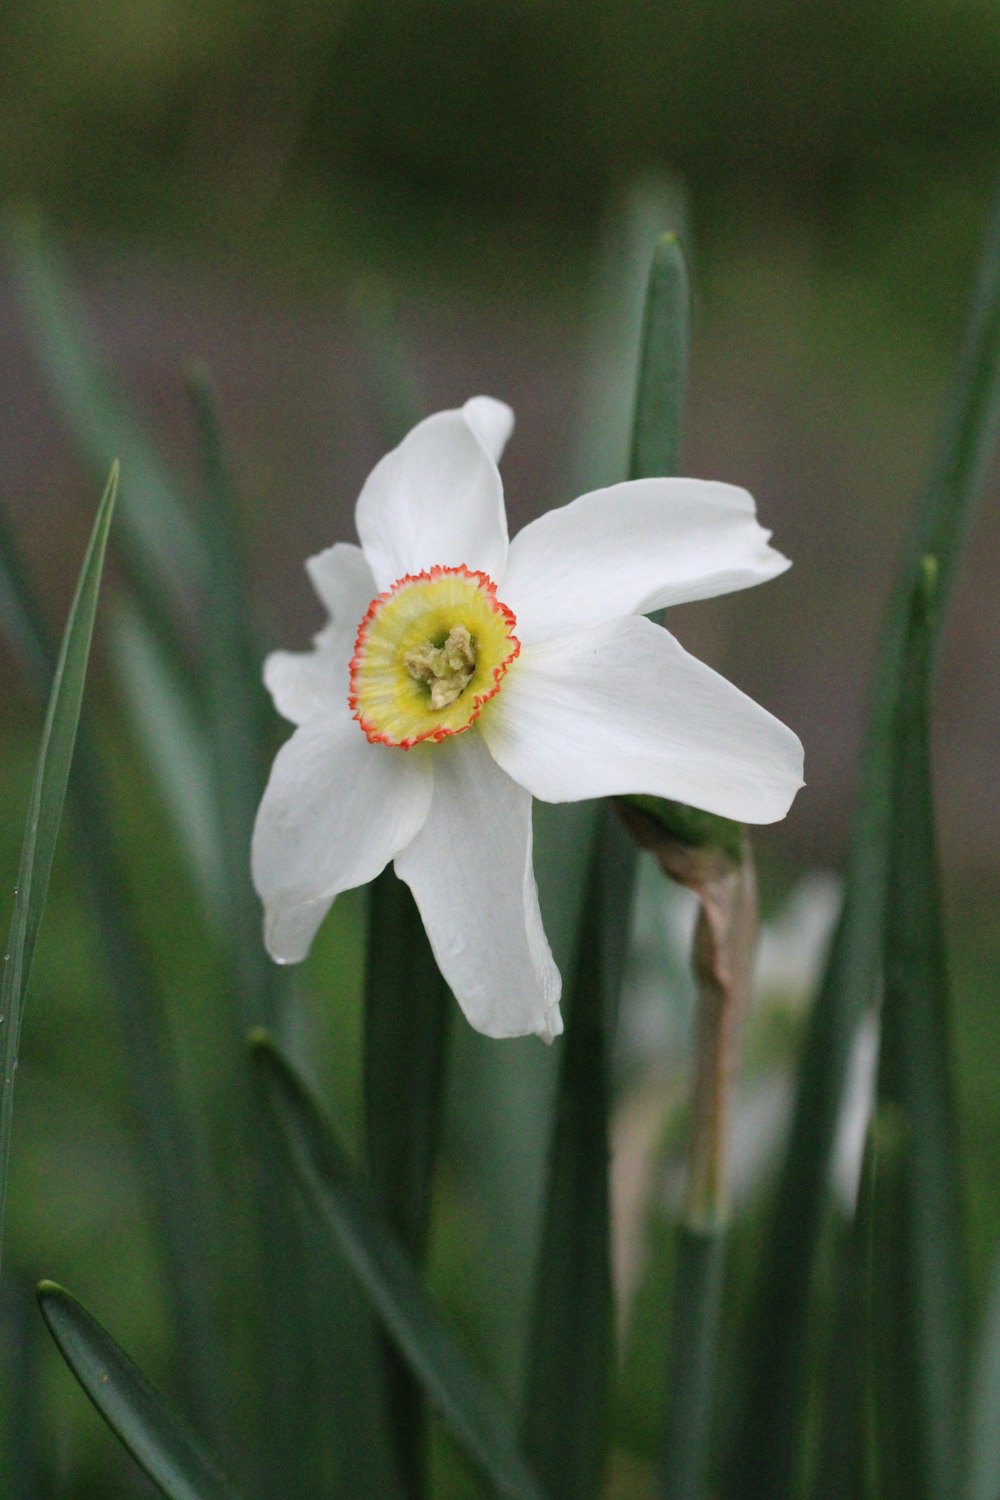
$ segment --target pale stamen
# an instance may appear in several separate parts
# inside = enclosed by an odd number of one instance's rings
[[[443,645],[438,648],[429,641],[420,647],[406,653],[403,659],[406,670],[413,679],[427,684],[430,689],[430,707],[436,710],[444,709],[456,701],[474,676],[476,660],[475,646],[469,631],[463,624],[453,626]]]

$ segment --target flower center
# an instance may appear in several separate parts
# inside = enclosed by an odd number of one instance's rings
[[[408,749],[425,740],[437,741],[468,729],[499,688],[509,666],[520,651],[513,614],[496,596],[495,585],[486,574],[461,567],[437,567],[415,575],[406,575],[373,600],[359,628],[350,673],[350,707],[369,740]]]
[[[429,641],[422,646],[404,654],[404,665],[414,680],[428,684],[430,691],[430,703],[433,710],[443,709],[453,703],[462,694],[474,675],[476,658],[475,646],[468,629],[463,623],[452,628],[443,646],[437,647]]]

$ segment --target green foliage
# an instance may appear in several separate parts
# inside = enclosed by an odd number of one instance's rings
[[[567,1023],[559,1080],[529,1348],[524,1420],[527,1447],[548,1493],[559,1500],[586,1500],[601,1493],[613,1325],[610,1267],[610,1226],[607,1171],[611,1039],[624,959],[625,933],[622,906],[627,905],[635,854],[606,808],[597,821],[589,857],[574,968],[566,997]]]
[[[29,806],[11,921],[0,982],[0,1249],[2,1244],[13,1117],[14,1088],[24,1004],[58,836],[77,731],[107,541],[118,486],[118,469],[114,466],[99,508],[63,637],[42,734]]]
[[[698,1228],[682,1224],[678,1234],[676,1283],[672,1314],[670,1370],[677,1382],[668,1388],[667,1422],[664,1434],[659,1493],[663,1500],[696,1500],[703,1494],[706,1455],[709,1451],[713,1417],[720,1330],[721,1294],[727,1236],[723,1228]]]
[[[752,1357],[741,1434],[733,1451],[730,1484],[740,1495],[778,1500],[798,1492],[811,1379],[803,1354],[816,1335],[816,1279],[827,1236],[832,1158],[850,1054],[862,1015],[876,997],[887,898],[896,697],[902,666],[911,596],[928,554],[936,560],[937,588],[929,627],[932,647],[939,634],[943,610],[964,537],[993,452],[1000,401],[1000,214],[996,215],[988,232],[961,355],[930,480],[909,535],[885,630],[868,735],[841,917],[806,1039],[795,1108],[751,1334]]]
[[[871,1226],[872,1360],[878,1492],[902,1500],[955,1500],[964,1493],[963,1393],[968,1296],[959,1197],[959,1159],[951,1075],[948,985],[936,862],[931,791],[928,699],[937,565],[929,557],[914,584],[892,728],[890,837],[879,1082],[871,1145],[871,1183],[866,1197]]]
[[[234,1489],[169,1405],[95,1319],[63,1289],[50,1281],[41,1283],[38,1294],[40,1307],[60,1352],[101,1415],[168,1500],[239,1500]]]
[[[680,471],[680,433],[688,372],[689,340],[689,289],[686,265],[677,234],[669,233],[660,238],[654,250],[647,291],[641,352],[634,408],[630,476],[636,478],[677,475]]]
[[[497,1396],[472,1363],[426,1296],[414,1267],[392,1234],[382,1227],[369,1205],[351,1164],[304,1088],[265,1033],[257,1033],[252,1037],[252,1055],[262,1081],[271,1118],[312,1213],[323,1223],[366,1291],[372,1305],[428,1395],[446,1419],[461,1447],[498,1494],[515,1500],[539,1500],[543,1493],[521,1453],[509,1418]]]

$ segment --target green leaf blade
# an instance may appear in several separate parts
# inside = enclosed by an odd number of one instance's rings
[[[630,479],[673,477],[680,473],[681,430],[690,356],[691,293],[686,260],[679,235],[672,232],[662,235],[655,244],[647,284],[634,407],[629,470]],[[639,794],[621,799],[658,823],[667,835],[693,847],[715,846],[739,860],[744,836],[740,823],[662,798]]]
[[[251,1039],[251,1050],[271,1119],[310,1209],[327,1230],[367,1294],[372,1305],[432,1403],[439,1409],[465,1453],[498,1495],[514,1500],[542,1500],[543,1492],[523,1457],[506,1408],[452,1335],[427,1296],[412,1265],[394,1237],[373,1217],[353,1168],[300,1081],[267,1036],[258,1032]]]
[[[24,998],[31,970],[35,944],[46,897],[76,737],[107,541],[117,491],[118,467],[114,465],[99,507],[63,638],[48,705],[30,799],[12,917],[0,983],[0,1250],[2,1241],[13,1112],[13,1098]]]
[[[261,676],[263,654],[251,615],[236,487],[225,442],[214,385],[207,369],[195,364],[186,373],[200,443],[204,481],[204,502],[198,513],[199,533],[213,583],[205,602],[202,637],[207,706],[204,763],[209,772],[207,790],[214,803],[212,823],[217,829],[216,858],[219,869],[223,935],[241,1006],[244,1033],[251,1025],[276,1025],[282,989],[282,972],[270,959],[261,940],[260,903],[251,883],[249,853],[257,808],[266,778],[271,749],[273,716]]]
[[[428,1237],[433,1176],[440,1128],[448,1034],[454,1001],[433,957],[419,913],[408,887],[388,868],[371,885],[366,984],[364,1083],[367,1155],[373,1195],[383,1219],[420,1265]]]
[[[453,1001],[437,966],[412,895],[390,866],[370,885],[369,924],[365,1004],[364,1065],[365,1130],[371,1192],[382,1218],[419,1267],[424,1265],[443,1103],[448,1039]],[[412,1494],[422,1494],[425,1483],[424,1403],[420,1387],[392,1349],[388,1349],[386,1370],[392,1425],[401,1473]]]
[[[724,1228],[681,1225],[678,1229],[674,1300],[669,1369],[674,1379],[669,1383],[658,1494],[661,1500],[700,1500],[704,1492],[706,1458],[710,1450],[724,1265],[727,1236]]]
[[[608,806],[600,810],[592,842],[567,1012],[541,1242],[536,1274],[525,1400],[525,1439],[528,1451],[548,1491],[561,1500],[584,1500],[599,1493],[602,1478],[610,1369],[613,1344],[613,1312],[609,1262],[608,1121],[610,1102],[610,1036],[621,980],[636,850]]]
[[[681,424],[687,382],[690,336],[690,293],[686,263],[677,234],[669,233],[662,236],[655,246],[646,298],[642,345],[634,412],[630,472],[631,479],[676,475],[679,471]]]
[[[51,1282],[42,1282],[38,1290],[39,1305],[51,1333],[68,1366],[104,1420],[168,1500],[240,1500],[236,1491],[161,1395],[97,1321],[62,1288]]]
[[[884,1156],[876,1150],[872,1204],[874,1220],[873,1266],[874,1380],[880,1472],[886,1493],[921,1500],[956,1500],[960,1493],[964,1319],[967,1303],[959,1194],[958,1156],[948,1030],[948,984],[936,860],[931,787],[928,696],[930,680],[932,584],[920,578],[914,592],[891,748],[892,791],[885,941],[885,998],[883,1003],[876,1133],[890,1136]]]
[[[79,725],[69,788],[71,821],[127,1064],[129,1090],[145,1168],[142,1177],[148,1193],[148,1214],[160,1234],[190,1404],[216,1433],[221,1430],[224,1381],[220,1374],[221,1345],[218,1337],[205,1337],[214,1320],[206,1268],[213,1262],[206,1243],[220,1244],[224,1236],[215,1201],[199,1169],[193,1126],[170,1056],[165,1001],[137,922],[114,821],[109,782],[88,723],[86,704]],[[0,616],[36,694],[44,706],[58,658],[4,511],[0,506]]]

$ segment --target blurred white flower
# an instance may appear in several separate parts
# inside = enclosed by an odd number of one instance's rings
[[[856,1207],[869,1128],[875,1104],[880,1034],[879,1025],[875,1011],[865,1011],[856,1031],[848,1063],[845,1092],[841,1104],[831,1166],[833,1185],[846,1215],[852,1215]]]
[[[691,1046],[696,987],[691,967],[691,948],[699,904],[695,893],[667,879],[651,854],[640,854],[633,898],[631,928],[616,1043],[620,1063],[626,1069],[656,1059],[686,1060]],[[841,880],[830,871],[812,871],[800,878],[777,910],[761,923],[754,969],[752,1015],[761,1016],[769,1007],[779,1005],[792,1011],[804,1009],[814,994],[841,902]]]
[[[754,990],[759,999],[803,1005],[810,1000],[821,972],[841,903],[841,880],[830,871],[814,871],[803,876],[788,895],[781,908],[762,924],[755,967]]]
[[[765,581],[789,566],[757,523],[751,495],[731,485],[682,479],[637,480],[589,493],[529,524],[509,544],[498,460],[514,423],[508,406],[481,396],[424,420],[371,472],[357,503],[359,546],[339,543],[306,563],[310,577],[331,618],[307,653],[272,653],[264,675],[279,712],[299,727],[275,759],[253,834],[252,873],[265,907],[265,942],[280,963],[301,960],[336,895],[375,877],[390,860],[413,892],[439,966],[472,1025],[491,1036],[559,1033],[560,980],[542,926],[532,865],[531,797],[557,802],[634,792],[674,799],[747,823],[781,819],[801,783],[802,749],[795,735],[642,615],[666,605],[710,597]]]

